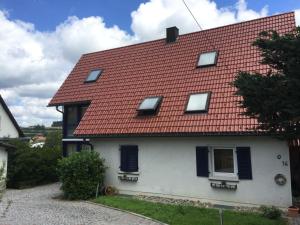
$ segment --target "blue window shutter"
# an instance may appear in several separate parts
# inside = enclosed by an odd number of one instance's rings
[[[121,165],[120,167],[121,171],[128,172],[137,172],[138,170],[138,146],[134,145],[128,145],[124,146],[121,146]]]
[[[127,171],[127,153],[123,146],[122,146],[120,150],[121,152],[121,161],[120,170],[123,171]]]
[[[252,180],[252,173],[251,156],[250,147],[237,147],[237,155],[238,173],[239,179]]]
[[[203,177],[207,177],[209,176],[208,161],[208,147],[206,146],[198,146],[200,147],[196,147],[196,160],[197,176]]]

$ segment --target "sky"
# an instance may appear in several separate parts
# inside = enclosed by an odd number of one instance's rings
[[[150,0],[146,1],[128,0],[0,0],[0,92],[18,122],[22,126],[28,126],[38,124],[51,125],[52,121],[61,120],[61,115],[53,108],[46,107],[51,98],[71,71],[77,61],[82,54],[151,40],[163,37],[166,27],[177,26],[181,34],[200,30],[181,0]],[[300,0],[287,0],[283,1],[273,0],[185,0],[200,24],[205,29],[249,20],[290,11],[296,11],[296,21],[300,26]]]

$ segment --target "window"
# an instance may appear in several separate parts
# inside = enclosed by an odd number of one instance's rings
[[[72,144],[74,143],[70,144],[67,144],[67,156],[69,156],[77,152],[78,151],[78,147],[77,144]]]
[[[217,52],[215,51],[211,52],[209,52],[200,54],[198,61],[198,67],[203,67],[215,65],[217,62]]]
[[[233,149],[214,149],[214,171],[217,172],[230,173],[234,173],[234,169],[233,154]]]
[[[73,105],[71,106],[65,106],[64,121],[64,128],[63,126],[64,132],[64,137],[72,137],[75,135],[73,134],[80,121],[84,114],[88,106],[86,105]]]
[[[206,112],[208,109],[209,101],[210,97],[210,93],[199,93],[197,94],[191,94],[189,97],[188,103],[186,108],[186,112]]]
[[[67,127],[67,132],[66,130],[67,136],[73,136],[73,134],[78,124],[78,114],[77,107],[75,106],[68,106],[70,107],[66,107],[67,119],[66,123]]]
[[[102,72],[102,70],[100,69],[98,70],[92,70],[89,74],[85,81],[86,82],[94,82],[98,79]]]
[[[217,147],[213,148],[208,146],[196,146],[196,171],[198,177],[209,177],[212,179],[218,179],[222,180],[226,179],[235,180],[253,180],[252,173],[251,156],[251,152],[250,147],[238,147],[234,148],[226,147]]]
[[[138,146],[134,145],[124,145],[120,147],[120,152],[121,160],[120,170],[124,172],[138,172]]]
[[[233,176],[233,177],[237,176],[236,154],[233,148],[214,148],[213,147],[211,157],[212,155],[212,163],[211,167],[213,172],[213,176],[216,177],[229,176]]]
[[[156,113],[159,106],[161,102],[162,98],[163,97],[148,97],[143,100],[139,106],[138,109],[140,116],[141,114],[143,115],[152,114]]]

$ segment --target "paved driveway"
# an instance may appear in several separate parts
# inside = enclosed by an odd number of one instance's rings
[[[136,216],[115,210],[79,201],[65,201],[52,198],[60,194],[59,188],[59,184],[50,184],[52,185],[41,186],[34,188],[22,190],[7,190],[0,204],[0,225],[78,225],[158,225],[158,223]]]

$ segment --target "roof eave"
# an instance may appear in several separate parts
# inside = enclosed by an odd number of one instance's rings
[[[138,137],[191,137],[212,136],[272,136],[266,132],[247,131],[249,132],[196,132],[198,133],[191,132],[183,133],[185,132],[167,133],[137,133],[109,134],[87,134],[81,135],[75,134],[76,137],[85,138],[117,138]]]

